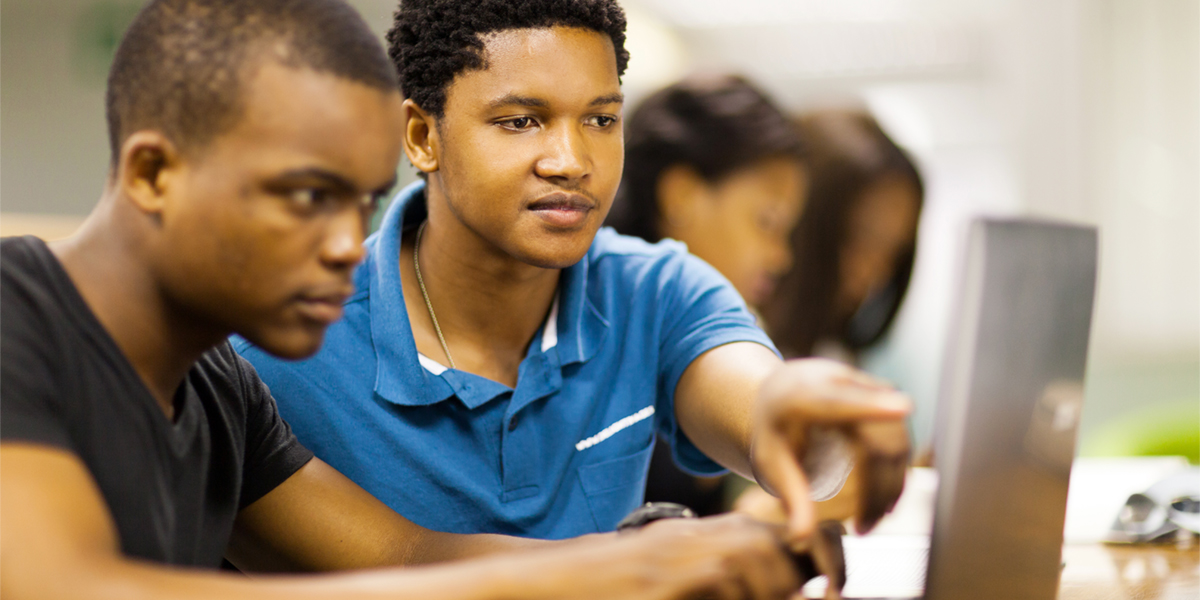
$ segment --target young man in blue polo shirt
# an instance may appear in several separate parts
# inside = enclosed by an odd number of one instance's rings
[[[372,206],[391,187],[402,146],[403,110],[394,70],[366,23],[341,0],[153,0],[133,20],[115,55],[106,94],[112,158],[100,202],[75,236],[48,244],[31,236],[0,240],[0,531],[0,597],[7,599],[287,600],[665,598],[786,598],[797,588],[796,574],[773,529],[741,519],[676,520],[652,524],[636,534],[561,542],[433,532],[405,520],[300,445],[278,413],[265,385],[225,341],[233,331],[282,356],[301,357],[315,352],[349,292]],[[245,571],[354,571],[338,575],[249,577],[216,571],[224,556]],[[486,555],[454,564],[417,566]]]
[[[676,242],[651,245],[600,228],[618,187],[623,161],[620,77],[626,65],[623,12],[613,0],[544,1],[404,0],[388,39],[406,97],[406,153],[425,179],[401,192],[393,202],[354,277],[357,291],[316,357],[296,364],[280,361],[241,341],[235,346],[255,365],[278,399],[281,412],[309,448],[404,516],[433,530],[559,538],[608,530],[639,504],[656,431],[664,434],[681,466],[706,475],[732,468],[779,494],[789,509],[789,541],[802,548],[813,528],[811,499],[835,494],[849,472],[851,451],[866,459],[861,527],[868,528],[892,505],[901,488],[908,445],[902,422],[910,407],[906,398],[855,371],[825,362],[782,362],[730,283]]]

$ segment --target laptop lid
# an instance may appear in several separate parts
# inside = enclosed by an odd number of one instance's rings
[[[1068,483],[1083,395],[1083,383],[1096,278],[1097,236],[1095,228],[1025,219],[979,219],[971,223],[957,308],[950,329],[939,398],[934,453],[939,476],[925,593],[926,599],[1053,599],[1057,594]]]

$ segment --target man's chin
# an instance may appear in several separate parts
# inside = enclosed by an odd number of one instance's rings
[[[578,263],[586,254],[589,246],[585,246],[582,250],[571,250],[556,252],[535,251],[519,257],[521,261],[532,266],[548,269],[566,269]]]
[[[563,269],[573,266],[583,259],[590,248],[596,233],[596,229],[589,229],[584,231],[574,232],[570,235],[555,235],[544,238],[531,243],[527,242],[519,246],[517,258],[528,265],[549,269]]]
[[[278,358],[289,360],[300,360],[310,357],[319,351],[324,339],[325,327],[320,327],[319,332],[309,328],[303,330],[283,333],[261,333],[256,335],[240,334],[245,338],[260,349]]]

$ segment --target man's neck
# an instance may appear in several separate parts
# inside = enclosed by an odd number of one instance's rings
[[[184,377],[201,354],[222,340],[227,334],[209,331],[183,319],[171,308],[153,279],[152,271],[145,262],[147,251],[131,243],[122,219],[113,218],[111,203],[102,201],[100,206],[85,222],[78,233],[70,238],[49,244],[52,250],[86,303],[169,418],[174,418],[174,396]]]
[[[449,364],[430,317],[431,306],[455,367],[515,387],[519,366],[535,334],[546,318],[555,297],[561,270],[531,266],[501,252],[489,245],[449,214],[438,214],[435,209],[422,237],[419,249],[420,271],[430,301],[427,307],[413,268],[415,232],[406,236],[401,247],[400,268],[405,301],[418,350],[433,359]]]

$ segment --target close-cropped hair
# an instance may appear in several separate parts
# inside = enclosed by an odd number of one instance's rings
[[[916,231],[913,244],[899,252],[888,279],[850,315],[837,315],[835,299],[839,289],[843,247],[848,239],[852,213],[869,188],[889,179],[900,179],[911,185],[918,214],[923,206],[924,184],[911,157],[888,137],[874,118],[864,112],[828,110],[811,113],[795,121],[808,146],[809,188],[803,216],[791,235],[795,266],[781,279],[774,295],[762,308],[774,341],[786,356],[810,356],[819,340],[831,340],[856,353],[879,342],[894,321],[910,283],[915,259]]]
[[[720,74],[692,75],[653,94],[640,103],[625,123],[625,162],[622,183],[607,223],[623,234],[637,236],[652,242],[661,240],[661,216],[657,198],[658,182],[664,172],[675,165],[691,167],[708,182],[715,183],[736,171],[765,159],[783,156],[801,158],[804,148],[801,138],[788,119],[765,93],[740,76]]]
[[[615,0],[402,0],[391,29],[387,35],[388,53],[394,63],[404,95],[434,117],[443,117],[447,89],[457,75],[466,71],[487,69],[483,38],[490,33],[516,29],[533,29],[560,26],[587,29],[609,36],[614,47],[618,76],[623,75],[628,64],[629,54],[624,47],[626,22],[624,11]]]
[[[215,137],[236,125],[241,116],[242,101],[249,74],[265,60],[273,60],[290,67],[312,69],[382,90],[397,90],[398,82],[381,44],[356,11],[342,0],[154,0],[142,9],[126,33],[116,53],[108,79],[106,103],[112,165],[118,163],[121,146],[129,135],[145,128],[160,131],[185,152],[202,147]]]

